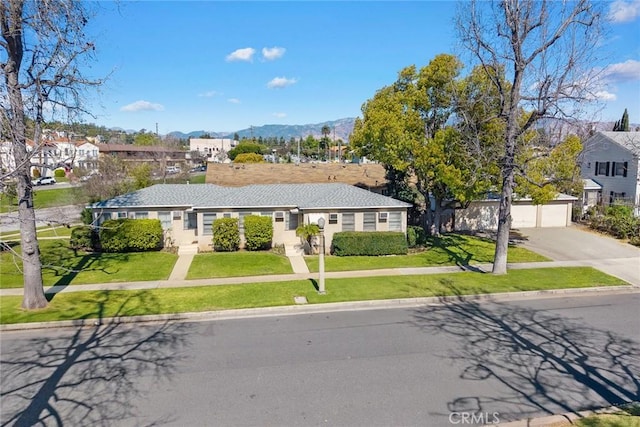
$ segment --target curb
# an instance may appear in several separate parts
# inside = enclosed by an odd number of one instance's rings
[[[225,320],[323,313],[330,312],[369,310],[374,309],[411,308],[428,305],[439,305],[457,301],[465,302],[482,301],[498,302],[515,300],[575,296],[586,296],[598,293],[640,293],[640,289],[631,285],[605,286],[585,288],[575,288],[469,295],[394,299],[345,302],[323,303],[308,305],[293,305],[257,308],[220,310],[214,311],[161,314],[121,317],[82,319],[63,321],[21,323],[0,325],[0,332],[73,327],[99,326],[105,324],[127,324],[174,321],[180,321],[187,322]]]
[[[614,406],[607,407],[598,409],[564,413],[534,418],[530,418],[498,424],[501,427],[543,427],[563,423],[571,425],[574,425],[577,420],[594,415],[611,414],[621,411],[621,408]],[[495,425],[485,425],[481,427],[494,427]]]

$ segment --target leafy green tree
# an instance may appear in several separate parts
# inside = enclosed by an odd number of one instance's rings
[[[265,163],[264,157],[262,155],[254,153],[244,153],[237,155],[234,160],[234,163]]]
[[[152,174],[151,165],[147,163],[139,164],[132,168],[129,174],[133,179],[133,183],[135,190],[140,189],[148,187],[153,184],[152,178]]]
[[[135,145],[144,146],[150,146],[155,145],[158,143],[158,139],[156,135],[152,133],[148,133],[144,132],[143,133],[139,133],[135,135],[134,139],[134,143]]]
[[[617,121],[614,125],[613,131],[629,132],[629,121],[628,112],[626,108],[625,109],[621,120]]]
[[[261,144],[253,142],[245,142],[243,141],[234,148],[227,153],[229,158],[233,161],[239,154],[250,153],[261,154],[265,151],[265,147]]]
[[[418,71],[414,65],[402,69],[395,83],[380,90],[362,106],[363,118],[356,118],[351,144],[359,154],[383,163],[395,176],[415,177],[417,190],[423,199],[423,211],[429,212],[430,198],[434,199],[435,211],[433,217],[429,219],[435,234],[440,234],[440,221],[442,210],[471,201],[474,195],[486,189],[486,181],[477,178],[483,177],[470,168],[473,163],[457,129],[444,127],[456,108],[455,96],[459,85],[457,78],[462,67],[461,63],[455,56],[443,54],[435,57],[429,64]]]

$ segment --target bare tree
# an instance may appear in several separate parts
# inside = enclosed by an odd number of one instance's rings
[[[94,45],[85,40],[84,29],[88,21],[88,12],[83,2],[68,0],[31,1],[27,0],[0,0],[0,46],[2,50],[0,66],[3,72],[2,89],[1,93],[3,135],[11,141],[16,168],[8,173],[17,180],[18,207],[21,235],[24,283],[23,309],[35,309],[44,307],[48,304],[44,294],[33,201],[33,191],[30,177],[31,157],[37,154],[42,141],[42,130],[45,120],[63,112],[67,114],[82,111],[79,103],[83,89],[102,83],[82,78],[81,64],[94,50]],[[27,146],[27,119],[33,120],[33,132],[34,150],[28,151]]]
[[[486,71],[487,76],[499,94],[499,109],[497,116],[503,124],[502,138],[504,145],[500,165],[501,196],[499,208],[497,240],[492,273],[505,274],[507,269],[507,252],[511,219],[511,206],[518,173],[526,179],[526,169],[522,163],[522,154],[528,151],[540,155],[543,150],[552,147],[538,147],[535,139],[527,138],[542,119],[571,119],[579,116],[581,105],[596,98],[594,94],[597,87],[597,72],[592,69],[600,36],[601,12],[588,0],[561,2],[542,0],[509,0],[482,2],[474,0],[461,6],[457,21],[457,28],[464,46]],[[492,70],[504,66],[507,84]]]

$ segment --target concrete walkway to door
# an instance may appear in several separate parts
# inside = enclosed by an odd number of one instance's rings
[[[557,261],[582,261],[606,273],[620,278],[636,286],[640,286],[640,248],[634,246],[595,232],[589,229],[578,226],[556,228],[526,228],[515,230],[511,233],[515,241],[526,248]]]

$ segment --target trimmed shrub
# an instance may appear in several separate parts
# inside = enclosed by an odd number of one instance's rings
[[[98,238],[97,233],[94,228],[85,226],[81,226],[72,228],[69,244],[70,248],[76,250],[95,250],[97,246]]]
[[[262,155],[261,154],[251,153],[244,153],[237,155],[234,160],[234,163],[265,163],[265,161]]]
[[[245,248],[250,251],[270,249],[272,245],[273,233],[272,217],[268,216],[249,215],[244,218]]]
[[[425,231],[422,227],[418,226],[409,226],[407,229],[407,242],[409,248],[413,248],[423,246],[426,244],[426,235]]]
[[[64,169],[56,169],[54,172],[54,177],[57,178],[63,178],[67,175],[66,174]]]
[[[162,249],[163,243],[163,232],[160,220],[154,219],[132,219],[124,218],[122,219],[108,220],[103,223],[100,230],[99,235],[100,244],[104,252],[138,252],[156,250]]]
[[[240,243],[240,236],[237,218],[219,218],[214,221],[213,226],[213,246],[215,251],[222,251],[229,252],[238,250]]]
[[[407,254],[408,250],[407,243],[407,239],[404,233],[400,232],[340,232],[333,235],[332,247],[334,255],[343,256],[369,256],[392,255],[398,255]]]

